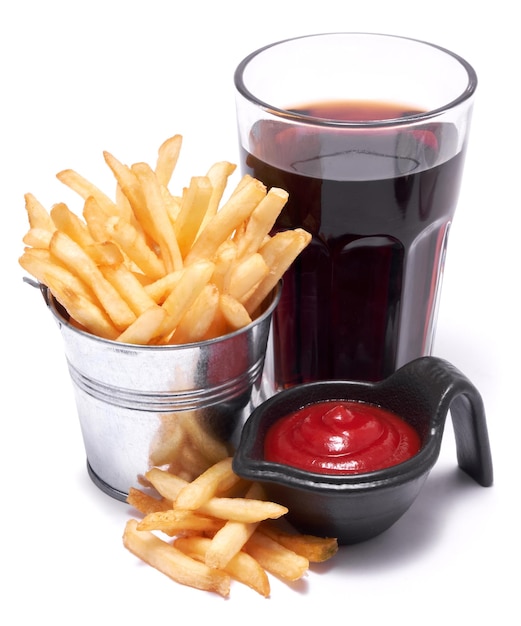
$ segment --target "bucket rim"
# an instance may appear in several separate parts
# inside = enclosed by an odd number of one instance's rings
[[[283,280],[280,280],[261,305],[262,311],[251,323],[230,333],[202,341],[179,344],[151,345],[129,343],[103,338],[78,328],[69,322],[70,316],[65,309],[56,299],[49,288],[41,282],[32,285],[39,288],[47,306],[59,326],[65,326],[70,332],[87,338],[91,341],[118,347],[118,349],[126,349],[148,351],[182,351],[191,348],[199,348],[231,340],[238,336],[249,333],[252,328],[260,325],[271,317],[281,298]]]

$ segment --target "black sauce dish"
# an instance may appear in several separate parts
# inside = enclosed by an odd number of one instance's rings
[[[487,487],[493,484],[493,467],[484,407],[480,393],[467,377],[450,363],[437,357],[422,357],[403,366],[384,381],[373,383],[346,381],[328,381],[304,384],[282,391],[261,404],[246,421],[233,462],[234,470],[239,476],[262,483],[269,498],[288,507],[288,521],[301,532],[337,538],[340,545],[359,543],[371,539],[391,527],[412,505],[439,456],[446,418],[450,410],[455,435],[458,466],[481,485]],[[352,400],[374,404],[393,412],[407,421],[419,432],[422,444],[420,451],[409,460],[388,468],[360,474],[328,475],[310,472],[264,459],[264,442],[267,431],[275,421],[304,406],[326,400]]]

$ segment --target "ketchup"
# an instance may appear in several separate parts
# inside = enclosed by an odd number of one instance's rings
[[[369,472],[401,463],[416,454],[421,446],[420,438],[415,429],[399,416],[373,404],[351,401],[326,401],[309,405],[285,416],[273,424],[267,432],[264,454],[266,460],[318,473],[329,474],[344,474]]]

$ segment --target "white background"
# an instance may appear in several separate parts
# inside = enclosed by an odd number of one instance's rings
[[[0,8],[0,190],[2,306],[1,310],[3,411],[0,438],[2,539],[0,549],[3,576],[0,610],[4,624],[114,624],[227,623],[307,623],[387,624],[486,623],[505,611],[507,624],[518,623],[520,541],[516,512],[520,493],[519,324],[519,182],[519,33],[512,3],[502,0],[492,2],[377,2],[265,0],[261,2],[98,1],[17,0]],[[428,40],[458,52],[475,66],[480,80],[461,198],[450,240],[435,352],[460,368],[481,391],[486,407],[495,468],[495,486],[484,490],[457,470],[452,429],[447,427],[441,456],[414,506],[392,529],[372,542],[344,549],[328,565],[313,570],[303,583],[290,587],[273,579],[271,599],[264,599],[236,583],[228,600],[177,585],[139,562],[122,547],[121,536],[130,508],[102,494],[87,477],[82,441],[58,330],[37,291],[22,283],[23,272],[17,263],[27,225],[22,194],[32,192],[48,207],[61,200],[78,209],[77,198],[55,179],[56,172],[71,166],[111,194],[114,185],[101,156],[105,148],[125,162],[154,161],[158,145],[171,134],[182,133],[185,142],[174,182],[178,189],[217,160],[238,161],[232,76],[236,64],[250,51],[280,38],[336,30],[385,32]]]

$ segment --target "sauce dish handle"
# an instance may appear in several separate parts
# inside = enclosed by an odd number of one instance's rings
[[[394,379],[393,384],[398,384],[396,378],[402,378],[402,383],[410,388],[415,385],[419,394],[422,390],[424,396],[426,382],[429,387],[427,391],[433,418],[431,424],[440,440],[446,417],[450,410],[456,441],[458,466],[482,486],[491,486],[493,482],[493,469],[490,445],[483,400],[478,390],[465,375],[449,362],[437,357],[421,357],[400,368],[389,380]]]

